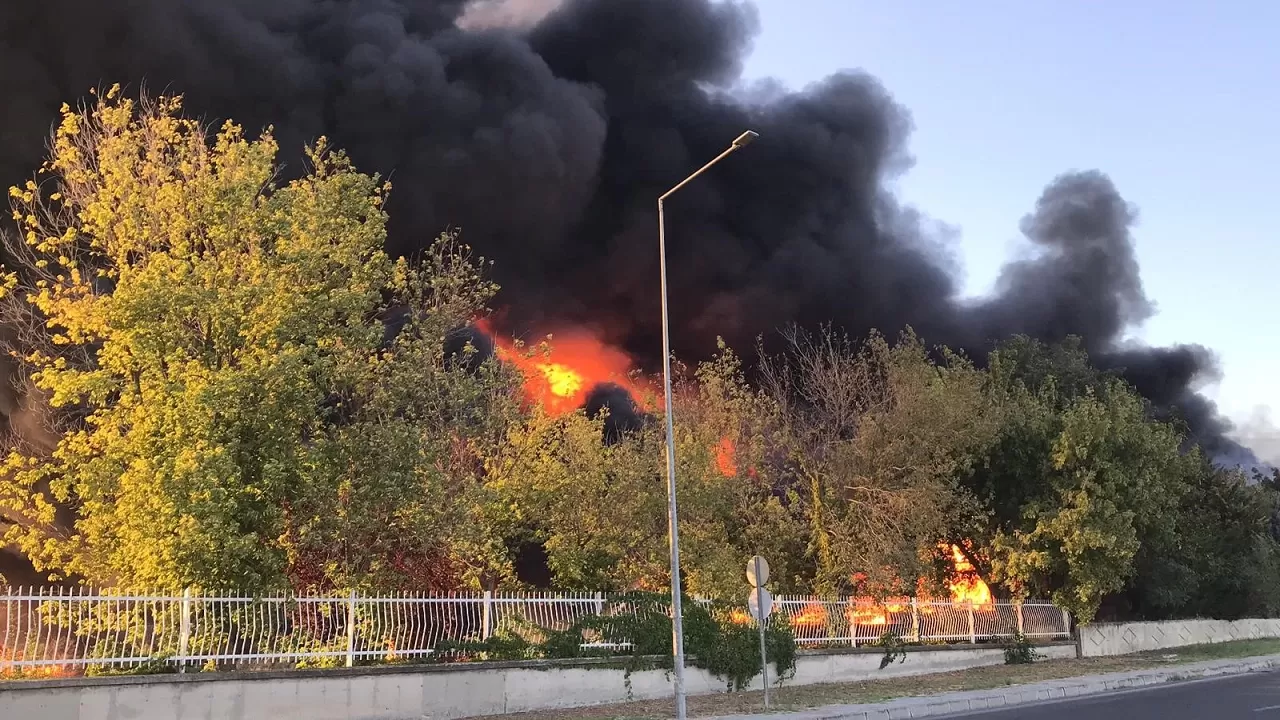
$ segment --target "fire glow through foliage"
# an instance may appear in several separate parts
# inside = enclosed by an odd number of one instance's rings
[[[732,477],[737,475],[736,453],[736,447],[734,442],[729,437],[722,437],[716,447],[716,466],[721,475],[728,477]]]
[[[632,359],[623,351],[604,342],[597,336],[581,328],[547,336],[546,346],[530,348],[521,343],[503,337],[495,331],[492,323],[486,319],[477,322],[476,327],[492,339],[497,357],[518,367],[524,377],[524,394],[528,403],[541,406],[551,417],[558,417],[582,409],[592,389],[604,383],[613,383],[624,389],[640,403],[649,387],[635,375]],[[960,545],[941,543],[938,550],[950,556],[954,568],[948,584],[952,602],[979,611],[991,611],[994,607],[992,592]],[[845,614],[850,625],[888,625],[890,613],[904,612],[911,602],[907,597],[883,601],[862,597],[850,603]],[[735,477],[738,473],[736,443],[725,435],[713,448],[715,469],[724,477]],[[821,604],[813,604],[790,620],[796,626],[826,624],[828,612]],[[749,615],[736,611],[731,618],[734,622],[750,622]],[[921,608],[924,613],[932,612],[930,608]]]
[[[977,573],[972,563],[960,547],[954,544],[950,547],[955,573],[955,579],[950,582],[949,586],[953,602],[971,605],[974,609],[985,610],[991,609],[993,602],[993,597],[987,584]]]
[[[948,583],[953,604],[979,612],[990,612],[994,610],[994,598],[988,586],[960,547],[943,543],[939,546],[941,550],[950,554],[953,565],[953,578]],[[866,597],[859,597],[850,602],[845,612],[848,623],[853,626],[878,626],[891,624],[890,614],[908,611],[911,602],[910,598],[894,598],[880,601]],[[811,603],[790,619],[792,625],[798,627],[812,627],[825,626],[829,619],[828,610],[822,603]],[[923,615],[931,615],[935,610],[927,604],[921,604],[917,610]]]

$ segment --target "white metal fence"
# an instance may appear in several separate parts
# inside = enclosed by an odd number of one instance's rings
[[[980,604],[926,601],[908,598],[878,603],[863,599],[823,600],[810,597],[783,596],[774,601],[777,611],[786,618],[798,644],[803,646],[858,645],[878,642],[885,632],[890,632],[907,642],[926,643],[971,643],[1010,638],[1019,633],[1033,642],[1070,638],[1070,616],[1066,611],[1048,603],[1027,602],[1023,603],[999,602]]]
[[[586,615],[629,616],[644,612],[669,612],[665,606],[637,605],[626,597],[598,594],[484,595],[283,595],[263,597],[222,593],[145,594],[78,588],[0,588],[0,674],[79,674],[88,669],[135,668],[146,665],[240,667],[295,665],[331,665],[403,661],[433,655],[442,644],[481,641],[504,627],[527,626],[562,631]],[[977,642],[1021,633],[1032,639],[1069,638],[1069,617],[1053,605],[997,603],[985,606],[907,601],[877,606],[862,601],[785,597],[777,599],[772,622],[787,622],[802,646],[866,644],[877,641],[887,629],[910,642]],[[583,647],[615,647],[590,634],[583,637]]]

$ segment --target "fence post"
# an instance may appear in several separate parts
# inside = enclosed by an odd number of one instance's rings
[[[912,638],[914,643],[920,643],[921,641],[918,603],[917,598],[913,597],[911,599],[912,623]]]
[[[357,595],[355,590],[352,590],[349,595],[347,606],[347,636],[346,667],[353,667],[355,646],[356,601]]]
[[[604,612],[604,601],[602,592],[597,591],[594,595],[595,601],[595,614],[598,616],[603,616]]]
[[[185,673],[189,650],[189,645],[191,630],[191,589],[185,587],[180,607],[180,630],[178,656],[179,668],[179,673]]]
[[[976,644],[977,640],[976,634],[973,604],[970,602],[968,605],[968,621],[970,640],[971,644]]]
[[[491,591],[487,590],[483,594],[482,619],[482,634],[481,641],[486,640],[491,637],[493,628],[492,623],[492,617],[493,595]]]
[[[1025,636],[1023,604],[1020,600],[1014,603],[1016,615],[1017,633],[1021,636]]]
[[[20,659],[17,655],[18,644],[16,640],[11,643],[9,639],[11,629],[15,626],[14,602],[14,593],[21,595],[21,588],[14,588],[8,585],[5,589],[6,595],[6,625],[4,632],[3,642],[0,642],[0,666],[4,666],[9,660],[8,647],[14,647],[12,661],[16,662]]]
[[[850,637],[851,647],[858,647],[859,630],[859,626],[856,622],[857,612],[856,598],[850,597],[847,602],[847,606],[844,613],[844,620]]]

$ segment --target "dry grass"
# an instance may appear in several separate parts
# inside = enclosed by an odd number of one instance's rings
[[[1115,657],[1044,661],[1028,665],[999,665],[954,672],[852,683],[785,687],[772,692],[773,708],[780,711],[805,709],[826,705],[878,702],[898,698],[958,691],[979,690],[1086,675],[1129,671],[1168,665],[1237,657],[1248,657],[1280,653],[1280,638],[1191,646],[1174,650]],[[671,701],[667,699],[614,705],[497,716],[489,720],[665,720],[671,717]],[[688,709],[691,718],[757,712],[762,710],[761,692],[755,691],[722,695],[690,697]]]

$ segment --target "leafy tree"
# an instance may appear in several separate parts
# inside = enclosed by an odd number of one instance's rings
[[[523,536],[544,545],[555,583],[562,588],[589,590],[658,589],[665,572],[666,505],[665,488],[660,474],[661,436],[643,430],[616,443],[602,444],[603,418],[592,421],[580,413],[558,418],[537,412],[527,424],[512,427],[506,442],[495,447],[495,453],[486,460],[486,488],[490,494],[485,522],[500,528],[506,537]]]
[[[12,350],[27,378],[47,399],[58,442],[48,455],[20,447],[7,458],[0,496],[8,513],[22,519],[6,533],[45,571],[71,573],[96,582],[165,587],[196,585],[247,588],[279,587],[290,573],[310,584],[392,583],[398,556],[438,557],[448,545],[450,500],[460,488],[449,464],[452,447],[495,432],[488,410],[506,407],[501,376],[450,370],[442,359],[444,333],[478,313],[495,288],[480,275],[482,262],[447,236],[419,263],[391,260],[384,252],[386,187],[321,142],[307,152],[308,166],[297,180],[279,184],[275,142],[269,131],[253,141],[230,122],[211,140],[197,121],[182,117],[179,97],[134,103],[113,89],[88,110],[64,109],[43,177],[11,192],[23,236],[7,248],[12,259],[4,277],[3,320],[19,331]],[[394,306],[409,309],[406,329],[388,346],[381,318]],[[69,529],[55,523],[59,506],[75,513]]]
[[[773,588],[783,592],[794,592],[804,586],[812,573],[804,564],[806,526],[801,500],[780,472],[776,460],[785,450],[778,435],[782,420],[776,400],[748,384],[740,359],[719,339],[717,355],[696,368],[692,386],[682,386],[676,411],[678,477],[689,480],[680,489],[681,514],[692,521],[687,527],[682,519],[682,546],[701,559],[688,570],[690,589],[740,603],[746,586],[743,575],[747,559],[758,553],[770,560]]]
[[[662,425],[654,421],[609,443],[601,443],[604,417],[590,420],[580,413],[555,419],[538,413],[526,425],[512,427],[509,438],[487,464],[487,489],[493,494],[488,521],[509,535],[522,533],[543,544],[557,586],[587,590],[663,590],[669,586],[669,569],[665,445]],[[706,596],[737,598],[746,586],[742,576],[745,560],[757,551],[769,555],[782,588],[800,571],[792,545],[800,544],[800,526],[767,477],[765,438],[774,414],[768,400],[747,385],[737,357],[723,347],[720,356],[696,368],[697,383],[680,383],[676,389],[677,477],[684,579],[689,592]]]
[[[1144,537],[1172,520],[1183,491],[1179,447],[1182,438],[1168,425],[1147,420],[1144,402],[1128,387],[1112,379],[1098,393],[1090,389],[1069,404],[1065,412],[1039,427],[1054,428],[1046,472],[1038,478],[1030,475],[1026,480],[1039,488],[1022,507],[1021,522],[1008,531],[1000,531],[993,540],[995,577],[1022,594],[1048,592],[1055,602],[1072,611],[1083,623],[1092,619],[1104,596],[1122,589],[1134,570],[1134,560]]]
[[[1277,565],[1277,545],[1270,533],[1270,521],[1276,505],[1274,494],[1264,485],[1250,484],[1242,472],[1216,468],[1197,454],[1186,476],[1187,490],[1168,531],[1145,540],[1137,558],[1137,570],[1125,594],[1133,613],[1145,618],[1194,617],[1237,618],[1253,616],[1273,616],[1280,608],[1280,569]]]
[[[812,550],[817,566],[816,588],[828,593],[849,592],[855,569],[874,584],[887,587],[900,578],[913,578],[924,572],[940,538],[947,537],[954,523],[974,508],[953,481],[994,437],[995,426],[984,409],[982,373],[961,357],[944,351],[942,362],[933,362],[920,340],[908,331],[895,346],[876,334],[858,347],[847,337],[828,330],[815,336],[798,331],[789,333],[787,350],[764,363],[765,386],[783,411],[787,462],[807,505]]]

